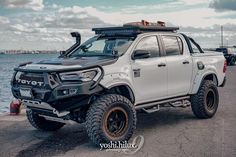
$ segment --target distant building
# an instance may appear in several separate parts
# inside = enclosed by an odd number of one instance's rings
[[[60,51],[57,50],[0,50],[0,54],[43,54],[52,53],[56,53]]]

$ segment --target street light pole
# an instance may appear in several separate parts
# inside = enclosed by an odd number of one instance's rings
[[[222,49],[224,45],[223,41],[224,43],[223,38],[223,24],[221,27],[221,45]]]

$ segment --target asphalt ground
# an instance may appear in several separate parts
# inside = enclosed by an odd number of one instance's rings
[[[34,129],[27,121],[24,114],[17,116],[0,116],[0,157],[10,157],[14,156],[19,157],[45,157],[49,156],[82,157],[93,157],[98,156],[105,157],[110,156],[114,157],[129,156],[137,156],[144,157],[148,156],[153,157],[205,157],[236,157],[236,66],[228,67],[227,76],[227,82],[225,88],[219,88],[220,102],[218,110],[214,118],[202,120],[195,118],[190,108],[168,108],[162,109],[158,112],[151,114],[138,113],[138,120],[137,129],[132,137],[134,138],[140,135],[144,137],[144,144],[139,151],[132,155],[128,155],[123,152],[113,152],[101,151],[99,147],[96,147],[90,142],[85,130],[84,125],[73,124],[67,125],[57,132],[49,133],[41,132]]]

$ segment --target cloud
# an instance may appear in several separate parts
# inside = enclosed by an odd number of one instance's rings
[[[59,19],[61,20],[61,23],[68,24],[72,26],[74,26],[74,25],[78,28],[89,28],[102,26],[107,25],[111,25],[111,22],[106,20],[106,17],[108,14],[97,10],[96,8],[92,7],[86,7],[75,6],[71,7],[68,7],[62,8],[58,10]]]
[[[78,14],[76,13],[72,14],[68,12],[60,12],[57,8],[56,10],[47,12],[39,12],[23,13],[13,16],[9,19],[6,17],[0,16],[0,47],[6,49],[44,49],[55,49],[59,50],[64,49],[71,46],[75,41],[70,35],[70,32],[77,31],[81,32],[83,42],[95,34],[91,30],[91,28],[97,26],[103,26],[107,25],[102,21],[88,14]]]
[[[210,8],[213,8],[217,11],[227,11],[231,10],[232,11],[236,11],[236,0],[213,0],[209,5]]]
[[[119,10],[113,11],[105,11],[104,9],[92,7],[83,7],[79,6],[65,7],[57,5],[46,5],[43,12],[42,11],[36,12],[28,11],[12,15],[11,18],[0,16],[0,46],[4,48],[11,48],[11,47],[27,49],[31,48],[38,49],[63,49],[70,46],[74,43],[74,39],[70,37],[70,32],[75,31],[79,31],[82,35],[82,39],[85,40],[94,35],[90,28],[108,26],[121,25],[126,22],[139,21],[143,19],[153,22],[159,20],[167,22],[168,25],[181,27],[180,32],[183,32],[197,40],[203,47],[213,47],[218,46],[219,40],[220,39],[219,24],[225,25],[225,34],[229,39],[229,44],[235,41],[236,35],[236,21],[231,18],[227,18],[234,12],[216,12],[212,9],[208,8],[208,1],[203,2],[203,0],[187,2],[187,0],[181,0],[170,3],[172,4],[167,6],[162,4],[137,6],[127,6]],[[205,8],[200,5],[202,7],[186,7],[186,9],[180,9],[176,11],[176,6],[185,5],[195,5],[202,4],[206,4]],[[151,9],[153,9],[149,12],[144,12]]]
[[[30,32],[30,30],[25,27],[21,24],[14,24],[16,25],[12,25],[11,28],[12,28],[16,31],[21,32]]]
[[[9,19],[6,17],[0,16],[0,24],[6,24],[10,23]]]
[[[205,4],[210,2],[210,0],[178,0],[181,2],[187,5],[192,5]]]
[[[181,27],[180,30],[187,35],[193,37],[195,41],[196,41],[204,48],[213,48],[221,45],[221,25],[219,25],[217,24],[210,27],[206,27],[202,28],[198,27]],[[226,43],[228,47],[228,45],[235,45],[236,37],[236,24],[228,24],[224,25],[224,43]]]
[[[77,6],[61,8],[58,12],[60,17],[58,17],[63,23],[67,22],[68,25],[72,25],[73,21],[76,25],[76,27],[80,27],[84,26],[91,29],[92,26],[97,27],[105,25],[107,26],[116,25],[121,25],[124,23],[134,21],[139,21],[143,19],[150,21],[155,21],[159,20],[168,22],[178,26],[185,26],[206,27],[211,26],[215,24],[222,23],[222,24],[231,23],[236,24],[236,21],[229,17],[230,13],[228,12],[220,13],[208,8],[204,8],[200,7],[189,9],[184,9],[176,11],[176,5],[179,5],[180,1],[169,3],[170,5],[165,7],[163,4],[154,5],[152,6],[148,5],[140,6],[128,6],[119,10],[121,11],[106,12],[93,7],[83,7]],[[203,3],[203,0],[198,1],[192,4],[198,4]],[[172,11],[159,11],[164,8],[168,9]],[[86,22],[78,25],[78,21]],[[146,12],[144,11],[151,10],[152,8],[152,12]],[[81,16],[86,18],[82,20]],[[226,17],[220,19],[222,16]]]
[[[16,8],[31,9],[35,11],[39,11],[43,9],[44,7],[43,0],[4,0],[0,3],[2,3],[4,7],[11,8]]]

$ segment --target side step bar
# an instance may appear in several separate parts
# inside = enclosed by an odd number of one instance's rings
[[[136,110],[143,109],[155,106],[162,104],[173,102],[181,100],[185,100],[190,98],[190,96],[184,96],[182,97],[171,98],[169,99],[161,100],[153,102],[153,101],[151,102],[139,104],[135,106],[135,108]]]
[[[158,106],[153,106],[153,107],[148,109],[142,108],[143,111],[150,114],[151,113],[152,113],[156,112],[160,110],[160,105],[156,105]]]

